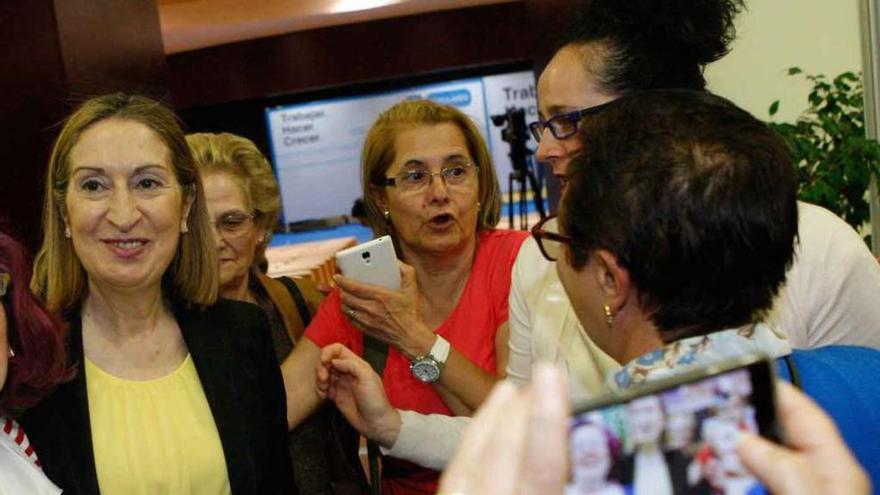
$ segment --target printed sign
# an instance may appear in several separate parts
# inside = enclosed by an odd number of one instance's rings
[[[367,130],[382,111],[402,100],[424,98],[456,107],[471,118],[488,142],[502,189],[506,192],[511,165],[508,155],[509,147],[501,138],[501,128],[492,125],[490,116],[504,113],[508,107],[524,107],[527,121],[537,119],[534,75],[529,71],[459,80],[398,90],[391,92],[333,99],[265,109],[272,157],[281,190],[284,223],[349,214],[353,201],[362,195],[360,180],[360,153]],[[528,145],[533,148],[535,143],[531,141]]]

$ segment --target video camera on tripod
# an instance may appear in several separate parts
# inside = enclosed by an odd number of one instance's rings
[[[546,216],[542,194],[543,185],[534,171],[533,151],[526,146],[529,136],[525,118],[525,108],[508,107],[505,113],[491,116],[492,123],[497,127],[502,127],[501,134],[504,141],[508,143],[510,150],[508,155],[511,159],[513,169],[508,178],[508,192],[509,198],[508,205],[509,227],[514,229],[514,181],[519,183],[519,208],[520,228],[524,230],[528,228],[527,213],[527,193],[530,186],[536,209],[543,220]]]

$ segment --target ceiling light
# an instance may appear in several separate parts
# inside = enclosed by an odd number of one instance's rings
[[[352,12],[355,11],[372,9],[400,3],[403,0],[337,0],[330,9],[334,13]]]

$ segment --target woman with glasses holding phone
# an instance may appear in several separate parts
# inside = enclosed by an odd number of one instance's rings
[[[313,282],[305,279],[293,280],[289,278],[273,279],[266,275],[267,264],[265,252],[280,216],[280,197],[278,185],[269,162],[251,140],[229,133],[195,133],[186,137],[204,184],[207,211],[212,224],[219,262],[219,295],[224,298],[253,303],[260,307],[267,318],[278,363],[282,362],[297,344],[323,298]],[[357,493],[365,486],[362,472],[357,461],[358,436],[331,405],[314,414],[290,432],[288,441],[295,481],[299,492],[318,495]]]
[[[486,145],[472,121],[457,109],[423,99],[400,102],[382,113],[370,129],[363,146],[361,175],[367,213],[375,235],[392,235],[400,261],[401,289],[394,291],[337,276],[337,288],[325,299],[302,341],[283,365],[288,394],[288,416],[294,425],[320,402],[314,381],[322,347],[338,342],[363,355],[365,333],[389,345],[382,376],[386,394],[394,406],[421,413],[469,415],[478,407],[505,368],[507,360],[507,304],[512,263],[527,233],[494,230],[500,215],[499,187]],[[434,493],[438,473],[397,460],[391,448],[383,462],[383,490],[387,493]]]

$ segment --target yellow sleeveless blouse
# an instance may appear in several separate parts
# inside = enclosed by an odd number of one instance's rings
[[[157,379],[142,381],[125,380],[109,374],[85,358],[85,370],[94,454],[99,487],[102,495],[152,495],[169,494],[216,495],[231,494],[223,449],[214,420],[191,356],[187,355],[180,367],[168,375]]]

